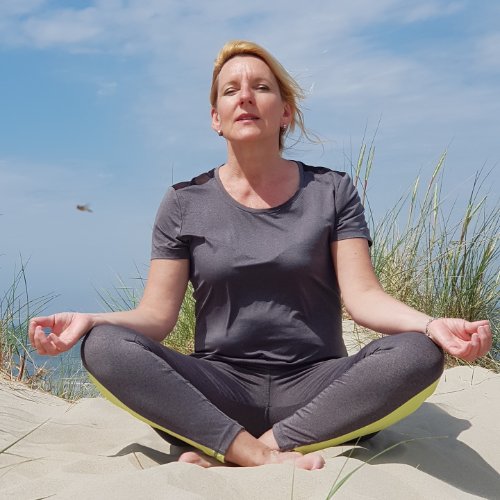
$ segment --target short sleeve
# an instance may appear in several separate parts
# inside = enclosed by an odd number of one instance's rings
[[[364,213],[364,208],[362,204],[358,193],[348,174],[342,173],[339,181],[335,188],[334,194],[336,215],[334,224],[331,231],[331,240],[335,241],[352,238],[366,238],[371,247],[372,241]]]
[[[153,229],[151,259],[189,259],[190,255],[189,250],[189,242],[181,236],[182,226],[182,213],[180,204],[175,189],[169,188],[161,203],[157,213]]]

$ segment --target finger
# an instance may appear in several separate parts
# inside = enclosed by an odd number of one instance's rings
[[[47,337],[48,340],[54,348],[56,352],[56,354],[59,354],[66,351],[72,346],[68,344],[69,343],[63,341],[61,338],[56,335],[52,333]]]
[[[483,356],[488,353],[492,346],[492,338],[491,331],[489,325],[484,326],[479,326],[477,334],[479,345],[478,353],[479,351],[479,356]]]
[[[37,325],[39,325],[43,327],[53,328],[55,320],[54,314],[50,316],[40,317],[33,318],[32,321]]]
[[[491,346],[488,339],[487,335],[483,332],[479,333],[479,331],[484,327],[479,327],[478,333],[472,333],[470,343],[469,341],[470,347],[469,352],[467,358],[468,361],[473,361],[482,356],[486,354]]]
[[[33,344],[35,333],[37,328],[42,328],[44,333],[47,329],[51,331],[55,328],[55,314],[50,316],[33,318],[30,322],[29,327],[29,332],[30,340]],[[31,338],[33,334],[33,339]]]
[[[453,335],[455,339],[464,341],[469,342],[471,333],[468,332],[466,326],[467,321],[465,320],[453,318],[443,318],[442,324],[437,321],[434,323],[436,324],[435,328],[441,327],[442,329],[446,329],[449,333]]]
[[[46,335],[42,327],[40,326],[36,326],[34,331],[33,338],[33,343],[38,353],[42,355],[46,355],[45,342]]]
[[[29,323],[28,332],[30,343],[33,347],[36,347],[35,344],[34,336],[36,327],[37,326],[36,322],[36,318],[32,318]]]
[[[36,345],[39,351],[42,351],[43,354],[46,354],[46,349],[51,346],[47,340],[47,335],[44,330],[41,326],[37,326],[35,332],[35,339]]]
[[[481,343],[479,337],[477,333],[475,333],[471,335],[471,336],[469,352],[467,357],[467,361],[471,361],[471,362],[478,358],[480,355],[480,351]]]
[[[37,351],[41,355],[50,355],[52,356],[60,354],[62,352],[55,345],[50,335],[57,337],[53,334],[47,335],[46,334],[41,326],[37,326],[34,333],[34,341]]]
[[[41,350],[43,350],[43,355],[49,355],[54,356],[59,354],[62,352],[55,344],[53,339],[58,337],[53,334],[47,335],[43,333],[38,336],[39,345]]]
[[[464,328],[467,333],[472,334],[477,332],[479,327],[484,326],[488,326],[489,328],[489,321],[487,320],[481,320],[472,322],[466,321],[464,321]]]
[[[53,321],[51,322],[49,317],[34,317],[36,318],[32,318],[29,322],[28,329],[28,333],[31,344],[34,345],[34,341],[35,331],[38,326],[41,326],[46,328],[51,326],[52,323],[53,325]]]
[[[453,356],[468,361],[471,353],[472,347],[470,341],[461,341],[460,339],[456,339],[456,341],[452,343],[447,344],[445,348],[446,351]]]
[[[92,325],[88,324],[85,324],[85,322],[72,322],[68,327],[64,329],[62,333],[58,334],[58,339],[55,341],[58,346],[67,350],[73,347],[90,329]]]

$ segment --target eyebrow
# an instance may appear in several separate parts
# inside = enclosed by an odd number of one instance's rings
[[[252,79],[252,81],[257,81],[264,82],[270,85],[273,85],[273,81],[265,77],[257,77]],[[237,85],[238,83],[237,79],[233,79],[227,82],[221,83],[220,88],[227,86],[233,85]]]

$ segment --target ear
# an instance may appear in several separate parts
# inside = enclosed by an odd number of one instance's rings
[[[283,116],[283,124],[289,125],[291,121],[292,116],[292,112],[291,107],[287,102],[284,102],[284,108],[282,118]]]
[[[221,124],[219,115],[216,109],[212,107],[211,112],[211,123],[212,129],[218,132],[221,130]]]

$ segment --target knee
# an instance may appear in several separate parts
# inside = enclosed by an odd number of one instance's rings
[[[404,341],[403,344],[407,365],[410,370],[416,372],[419,376],[428,380],[430,384],[439,378],[443,372],[444,368],[444,354],[441,348],[425,335],[418,333],[406,333],[401,335]]]
[[[123,329],[112,325],[101,325],[93,328],[84,338],[81,347],[81,354],[82,362],[85,368],[96,377],[100,378],[106,375],[106,372],[111,370],[115,365],[114,360],[119,359],[121,346],[123,345],[124,341],[133,340],[134,333],[132,331]]]
[[[96,326],[87,333],[82,342],[81,349],[82,359],[85,365],[97,355],[98,356],[108,351],[110,334],[109,327],[101,326]]]

